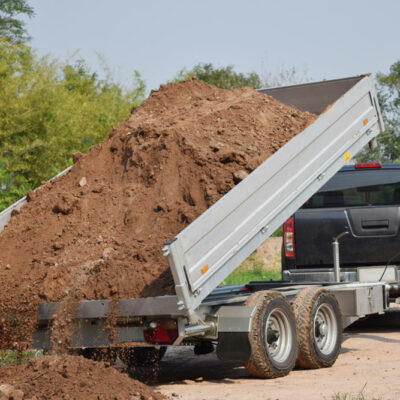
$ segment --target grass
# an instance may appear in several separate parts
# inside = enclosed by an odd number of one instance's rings
[[[251,281],[259,281],[280,280],[282,279],[281,270],[274,265],[271,269],[265,265],[264,261],[254,251],[248,258],[244,263],[224,280],[223,284],[245,284]]]
[[[267,270],[259,268],[256,268],[248,270],[241,270],[239,269],[235,271],[225,279],[224,284],[245,284],[251,281],[262,281],[277,280],[281,280],[282,276],[280,271],[274,270]]]
[[[354,395],[355,394],[343,393],[338,393],[334,394],[331,398],[331,400],[382,400],[382,398],[372,397],[367,397],[364,393],[366,387],[366,383],[364,386],[358,394]]]
[[[41,350],[29,350],[21,352],[14,350],[0,350],[0,366],[8,365],[16,363],[22,363],[26,362],[31,359],[39,357],[43,354]]]
[[[382,398],[370,397],[366,397],[362,392],[360,393],[355,395],[347,393],[336,393],[336,394],[332,396],[331,400],[382,400]]]
[[[346,393],[337,393],[332,396],[331,400],[382,400],[382,398],[380,397],[367,397],[363,394],[365,393],[359,393],[355,395],[354,394]]]
[[[282,237],[283,235],[283,225],[279,227],[271,236],[272,237]]]

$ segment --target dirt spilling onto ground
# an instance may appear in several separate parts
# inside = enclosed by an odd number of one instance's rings
[[[154,391],[147,386],[131,378],[126,374],[121,373],[114,368],[102,362],[97,362],[76,356],[46,356],[25,364],[0,367],[0,399],[26,400],[51,399],[78,399],[115,400],[119,399],[126,400],[162,400],[167,399],[162,395]]]
[[[91,149],[88,155],[74,154],[74,167],[65,175],[28,194],[28,204],[15,213],[0,236],[0,309],[2,315],[8,315],[2,321],[3,331],[0,342],[7,343],[29,340],[25,332],[17,337],[10,324],[4,329],[10,317],[33,322],[38,303],[63,300],[72,294],[76,299],[93,299],[155,296],[174,293],[173,282],[162,249],[164,242],[172,238],[276,151],[315,120],[316,116],[285,105],[270,97],[250,89],[222,90],[194,79],[179,83],[170,83],[153,92],[141,106],[133,110],[129,118],[110,132],[109,139]]]

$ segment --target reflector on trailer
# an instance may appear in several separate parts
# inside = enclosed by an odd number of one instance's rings
[[[149,324],[148,328],[143,330],[145,340],[149,343],[158,344],[168,344],[174,342],[178,336],[178,330],[174,321],[168,320],[158,321],[157,320],[155,329],[153,326],[153,322]]]

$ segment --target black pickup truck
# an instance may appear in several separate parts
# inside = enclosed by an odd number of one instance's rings
[[[290,218],[285,222],[283,231],[282,264],[283,278],[291,280],[300,271],[324,271],[333,268],[332,238],[347,230],[350,232],[340,240],[340,264],[345,272],[360,266],[376,266],[400,264],[400,164],[361,163],[343,167],[321,190],[312,197]]]

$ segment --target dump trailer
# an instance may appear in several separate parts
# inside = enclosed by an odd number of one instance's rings
[[[71,348],[89,353],[96,349],[111,349],[118,354],[119,349],[131,349],[132,357],[124,357],[125,363],[144,362],[149,354],[161,356],[166,346],[194,345],[195,354],[203,354],[216,348],[217,355],[223,360],[236,360],[242,362],[253,376],[268,378],[287,375],[295,365],[305,368],[317,368],[332,366],[340,352],[343,329],[358,319],[373,314],[384,314],[400,294],[397,269],[391,277],[384,268],[361,274],[359,281],[341,282],[339,246],[335,247],[335,280],[328,282],[254,282],[244,285],[221,285],[225,278],[231,273],[305,202],[316,192],[344,165],[367,144],[374,145],[375,137],[384,129],[372,78],[369,74],[355,77],[260,90],[284,103],[318,115],[313,123],[291,140],[175,237],[166,243],[163,249],[171,270],[175,285],[175,294],[149,298],[119,299],[116,303],[106,299],[81,301],[77,304]],[[34,339],[34,347],[50,349],[50,327],[58,307],[57,303],[40,304],[38,312],[38,326]],[[4,226],[14,208],[20,208],[24,203],[24,198],[0,214],[0,227]],[[107,325],[112,312],[115,329],[112,342],[108,334]]]

